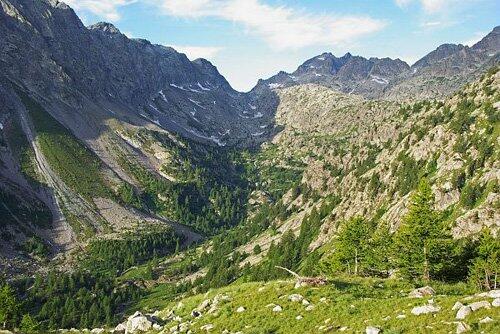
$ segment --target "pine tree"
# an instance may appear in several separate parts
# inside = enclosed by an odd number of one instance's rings
[[[479,245],[477,249],[478,257],[473,262],[470,268],[470,272],[469,281],[480,289],[487,290],[500,288],[500,278],[498,277],[500,274],[500,238],[493,236],[489,230],[485,230],[482,234],[479,240]]]
[[[15,326],[18,320],[19,312],[19,305],[14,291],[10,285],[6,284],[0,287],[0,325],[4,328],[11,327]]]
[[[334,244],[333,262],[332,263],[334,271],[346,271],[355,275],[360,275],[365,268],[366,268],[365,259],[368,249],[368,241],[370,233],[370,225],[361,217],[356,217],[346,222],[345,222],[339,233],[338,238]]]
[[[440,216],[434,209],[434,197],[429,183],[423,178],[419,184],[417,189],[412,196],[408,213],[403,218],[402,224],[395,237],[396,255],[397,266],[405,277],[412,279],[421,278],[426,282],[430,280],[433,265],[439,264],[440,258],[439,254],[429,254],[433,249],[437,249],[436,244],[445,237]]]

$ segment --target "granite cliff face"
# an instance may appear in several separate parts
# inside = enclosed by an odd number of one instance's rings
[[[94,107],[108,112],[106,117],[114,117],[120,112],[133,121],[155,123],[164,128],[175,131],[187,137],[224,146],[227,142],[234,143],[244,138],[250,139],[252,131],[259,128],[263,116],[254,104],[251,97],[234,91],[213,65],[205,60],[199,59],[192,62],[184,55],[171,48],[152,44],[145,40],[128,38],[110,23],[99,23],[87,28],[83,25],[72,9],[61,2],[44,0],[40,1],[26,0],[2,0],[0,27],[2,33],[0,62],[3,75],[17,84],[38,95],[48,102],[61,103],[74,109],[90,109]],[[68,121],[65,125],[71,128],[75,127]]]

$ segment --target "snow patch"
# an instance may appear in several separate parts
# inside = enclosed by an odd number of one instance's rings
[[[0,130],[3,130],[4,128],[3,124],[1,122],[0,124]]]
[[[371,79],[372,77],[372,81],[373,81],[380,84],[386,85],[390,82],[386,79],[375,75],[370,75]]]
[[[278,83],[272,83],[268,84],[268,86],[270,89],[274,89],[283,87],[283,85]]]
[[[323,75],[318,73],[314,72],[316,73],[314,73],[316,77],[320,77]]]
[[[152,104],[148,105],[154,110],[159,113],[162,113]]]
[[[268,125],[261,125],[260,128],[262,129],[267,128]]]
[[[189,91],[182,86],[179,86],[175,84],[172,84],[171,82],[170,86],[184,91]]]
[[[159,121],[158,119],[153,119],[146,115],[142,113],[140,113],[140,117],[141,116],[151,122],[156,124],[161,127],[162,127],[162,126]]]
[[[256,113],[258,114],[255,114],[253,118],[262,118],[263,116],[264,115],[260,112]]]
[[[187,130],[194,135],[200,138],[204,139],[209,140],[215,143],[219,146],[224,147],[222,146],[226,146],[226,143],[223,142],[218,138],[212,135],[213,136],[208,137],[203,135],[192,129]]]
[[[252,133],[251,135],[255,137],[261,136],[266,132],[260,132],[256,133]]]
[[[205,87],[198,82],[197,81],[197,85],[201,90],[206,91],[211,91],[211,89],[206,87]]]
[[[316,59],[323,61],[325,60],[325,57],[319,57]]]
[[[197,106],[202,109],[206,109],[205,107],[200,104],[201,103],[197,101],[190,98],[188,98],[188,100]]]
[[[163,100],[164,102],[168,103],[168,101],[166,97],[163,92],[163,90],[160,90],[159,94]]]
[[[249,107],[253,110],[256,110],[258,108],[256,106],[249,103],[249,105],[248,103]]]

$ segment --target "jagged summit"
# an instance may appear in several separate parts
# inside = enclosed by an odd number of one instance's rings
[[[102,32],[114,35],[117,34],[122,34],[118,28],[111,23],[105,22],[98,22],[98,23],[88,26],[88,30],[102,31]]]

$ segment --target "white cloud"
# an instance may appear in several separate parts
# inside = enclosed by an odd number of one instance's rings
[[[212,59],[223,49],[222,47],[208,46],[197,46],[177,45],[169,45],[177,51],[185,54],[190,60],[194,60],[198,58]]]
[[[421,27],[426,28],[433,28],[438,27],[443,25],[443,22],[439,21],[426,21],[428,22],[423,22],[421,25]]]
[[[209,16],[233,22],[244,26],[247,33],[263,38],[270,46],[276,49],[296,49],[316,45],[330,46],[349,41],[364,35],[380,30],[387,24],[383,21],[364,16],[341,16],[312,14],[285,6],[274,6],[268,5],[259,0],[153,0],[168,15],[186,18],[193,18]]]
[[[394,0],[396,4],[400,7],[406,7],[411,3],[416,1],[420,3],[420,4],[427,13],[432,14],[436,13],[441,12],[447,8],[451,5],[455,3],[455,4],[468,2],[470,0],[413,0]]]
[[[77,10],[86,10],[92,12],[92,13],[102,17],[107,20],[113,21],[117,21],[121,18],[117,8],[124,6],[137,2],[137,0],[64,0],[68,5]]]

